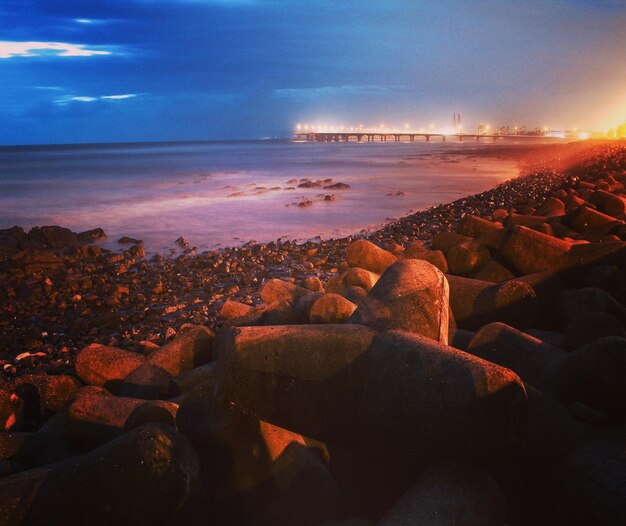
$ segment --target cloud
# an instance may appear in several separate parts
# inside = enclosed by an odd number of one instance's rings
[[[30,41],[26,42],[10,41],[0,41],[0,59],[8,59],[16,57],[50,56],[50,55],[62,57],[87,57],[97,55],[111,55],[113,52],[106,50],[99,50],[87,48],[85,44],[75,44],[59,42],[48,42]]]
[[[131,94],[110,95],[100,97],[101,99],[110,100],[116,100],[127,99],[137,97],[137,94],[136,94],[131,93]]]
[[[136,94],[122,94],[118,95],[107,95],[95,97],[93,96],[79,96],[67,95],[53,101],[58,105],[65,106],[71,103],[76,102],[95,102],[105,100],[121,100],[133,98],[139,96]]]

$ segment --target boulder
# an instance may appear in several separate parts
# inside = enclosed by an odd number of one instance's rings
[[[263,302],[269,305],[275,302],[281,302],[285,301],[294,304],[302,297],[310,292],[308,289],[301,287],[280,279],[270,279],[265,282],[261,291],[261,298]]]
[[[399,455],[408,462],[435,457],[493,458],[501,454],[515,438],[525,411],[525,395],[522,383],[513,372],[416,334],[400,331],[388,331],[373,339],[374,332],[360,325],[316,326],[260,328],[237,328],[219,336],[220,358],[217,393],[221,401],[264,420],[331,444],[366,444],[389,455]],[[259,329],[273,330],[264,334]]]
[[[419,244],[415,243],[408,247],[403,254],[404,259],[418,259],[426,261],[438,268],[441,272],[446,273],[448,272],[448,263],[445,254],[439,250],[431,250],[427,248],[420,242]]]
[[[592,311],[577,315],[569,322],[565,330],[564,341],[564,349],[569,352],[573,351],[600,338],[611,336],[624,337],[625,335],[624,327],[618,319],[611,315],[603,312]]]
[[[354,324],[325,325],[313,325],[258,327],[241,327],[221,331],[217,336],[218,374],[216,392],[220,401],[227,405],[231,403],[242,411],[250,412],[259,418],[281,427],[293,430],[314,438],[324,439],[324,428],[341,429],[340,422],[343,416],[332,409],[345,396],[346,390],[342,375],[350,363],[366,350],[377,333],[370,328]]]
[[[616,418],[622,421],[626,415],[626,384],[623,380],[626,376],[626,338],[611,336],[594,341],[567,354],[560,360],[551,364],[546,370],[539,387],[545,392],[569,407],[576,401],[606,413],[610,418]]]
[[[81,232],[76,235],[77,241],[80,243],[92,243],[96,241],[101,240],[106,238],[106,234],[102,228],[93,229]]]
[[[110,387],[114,389],[119,386],[122,380],[135,369],[144,363],[145,359],[142,355],[117,348],[100,344],[91,344],[81,350],[76,357],[75,362],[76,373],[82,381],[89,385]]]
[[[171,428],[153,425],[139,428],[87,454],[68,459],[55,464],[17,474],[0,480],[0,515],[3,519],[3,524],[14,525],[88,524],[92,525],[177,523],[177,512],[191,501],[195,493],[199,491],[199,468],[197,456],[187,441]]]
[[[516,277],[514,273],[510,271],[507,267],[492,259],[487,262],[485,266],[471,276],[474,279],[496,283],[509,280]]]
[[[554,310],[564,329],[577,316],[594,312],[601,312],[612,315],[619,320],[621,324],[626,324],[626,308],[624,307],[601,289],[591,287],[576,289],[566,289],[558,295],[554,303]]]
[[[326,287],[326,291],[329,292],[339,293],[345,288],[349,286],[358,286],[368,291],[374,286],[380,277],[380,274],[374,273],[358,267],[352,267],[338,275],[331,278]]]
[[[439,250],[445,253],[453,246],[465,242],[471,242],[472,238],[468,236],[450,232],[439,232],[433,236],[431,240],[431,248],[434,250]]]
[[[50,248],[65,248],[77,245],[77,240],[76,235],[70,229],[58,226],[43,226],[41,227],[33,227],[28,234],[28,238],[30,242],[43,245]]]
[[[562,350],[556,348],[542,341],[502,323],[497,322],[485,325],[476,333],[465,351],[483,359],[514,371],[522,380],[535,386],[539,385],[542,377],[548,366],[552,363],[562,358],[565,354]]]
[[[502,239],[500,253],[510,266],[522,274],[527,274],[544,271],[557,271],[568,267],[568,252],[571,247],[571,243],[559,239],[530,229],[523,226],[513,226]]]
[[[487,472],[482,469],[462,464],[444,464],[432,468],[422,475],[417,483],[409,489],[376,526],[426,525],[431,526],[503,526],[506,518],[506,501],[504,495],[498,485]]]
[[[469,330],[476,330],[486,324],[498,321],[519,328],[527,328],[533,319],[536,306],[536,295],[531,286],[516,279],[496,284],[463,277],[447,275],[450,291],[450,305],[458,327]]]
[[[348,245],[346,252],[346,257],[348,264],[352,267],[358,267],[376,273],[381,274],[392,264],[397,261],[397,257],[389,252],[381,248],[366,240],[357,240]]]
[[[14,390],[24,392],[21,388],[22,386],[31,385],[35,388],[31,392],[36,395],[36,400],[31,401],[39,406],[38,412],[42,413],[53,413],[59,411],[65,404],[73,399],[80,386],[78,381],[74,376],[64,375],[26,374],[15,379],[12,385]]]
[[[254,311],[254,307],[233,300],[227,299],[222,306],[220,310],[218,315],[221,319],[226,320],[231,320],[243,317],[252,315]]]
[[[173,340],[162,347],[156,350],[146,358],[146,363],[157,366],[165,370],[172,376],[177,376],[196,367],[211,362],[213,355],[212,351],[213,345],[214,333],[207,327],[199,325],[187,325],[182,328]]]
[[[355,323],[370,326],[376,330],[401,329],[418,333],[443,343],[447,343],[448,333],[448,285],[445,277],[437,268],[425,261],[408,259],[395,263],[387,269],[366,297],[361,302],[349,321]]]
[[[483,245],[473,242],[464,242],[451,247],[447,252],[446,256],[450,273],[457,275],[464,276],[482,269],[491,259],[491,255],[488,249]]]
[[[347,321],[356,309],[357,306],[339,294],[331,293],[327,293],[318,298],[312,305],[309,312],[309,318],[312,323],[343,323]]]
[[[474,238],[497,231],[502,229],[502,225],[498,223],[494,223],[475,215],[467,214],[459,221],[457,228],[457,233],[466,236]]]
[[[564,216],[566,213],[566,207],[564,202],[560,199],[556,197],[548,197],[541,206],[537,209],[536,214],[540,216],[551,217],[555,217]]]
[[[120,386],[118,392],[119,396],[140,399],[149,400],[166,399],[176,393],[171,393],[171,384],[172,376],[166,371],[160,367],[149,363],[144,363],[131,372],[124,380]]]

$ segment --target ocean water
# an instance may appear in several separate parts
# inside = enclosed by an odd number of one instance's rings
[[[0,148],[0,229],[18,225],[26,229],[36,226],[59,224],[78,232],[101,226],[109,236],[105,246],[118,249],[117,238],[127,235],[143,239],[149,252],[168,253],[181,236],[199,250],[238,245],[251,240],[265,242],[280,238],[303,241],[307,239],[336,237],[375,228],[411,212],[486,190],[516,175],[519,169],[514,161],[485,156],[465,155],[480,149],[498,148],[498,145],[470,142],[360,143],[315,143],[284,141],[215,142],[116,144]],[[323,186],[339,182],[351,186],[343,190],[297,187],[305,179],[316,181],[329,180]],[[324,197],[332,194],[336,199],[327,202]],[[297,206],[306,201],[312,202],[309,206]]]

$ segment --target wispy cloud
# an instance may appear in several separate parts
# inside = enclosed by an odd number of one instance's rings
[[[10,41],[0,41],[0,59],[8,59],[18,57],[51,56],[68,57],[87,57],[97,55],[111,55],[112,51],[101,49],[88,48],[86,44],[77,44],[58,42],[48,42],[30,41],[26,42]]]
[[[109,95],[99,97],[102,99],[116,100],[127,99],[137,97],[137,94],[130,93],[132,94]]]
[[[81,18],[74,18],[73,21],[79,24],[88,25],[95,25],[102,24],[106,23],[106,21],[101,19]]]
[[[106,95],[94,97],[95,96],[81,96],[67,95],[57,99],[54,101],[57,105],[66,106],[74,102],[85,103],[110,100],[111,101],[121,100],[133,98],[138,96],[138,94],[121,94],[117,95]]]

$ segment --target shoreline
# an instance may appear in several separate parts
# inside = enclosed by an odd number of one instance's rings
[[[469,158],[464,154],[464,145],[377,145],[363,149],[354,145],[302,145],[281,143],[223,150],[219,148],[154,149],[141,152],[111,150],[110,154],[87,163],[88,154],[49,154],[37,157],[28,171],[28,155],[17,155],[0,182],[0,190],[6,190],[0,202],[3,207],[0,223],[3,229],[17,225],[28,229],[40,225],[62,225],[77,232],[101,226],[109,236],[100,247],[118,251],[117,238],[128,236],[143,239],[145,252],[167,256],[172,249],[180,252],[174,241],[182,236],[199,252],[219,247],[240,246],[249,241],[268,242],[279,238],[303,241],[321,236],[326,239],[342,237],[367,229],[379,228],[389,221],[438,203],[445,202],[486,190],[518,174],[517,161],[503,156],[501,146],[488,144],[478,147],[495,153]],[[351,188],[337,190],[325,187],[330,177],[333,183],[347,183]],[[307,180],[325,183],[320,186],[302,187],[297,184]],[[163,157],[162,169],[149,159]],[[552,146],[538,143],[534,149]],[[46,185],[53,185],[51,192],[45,192]],[[466,144],[473,153],[477,146]],[[130,177],[118,176],[127,170]]]
[[[343,238],[300,243],[281,241],[222,248],[197,254],[183,254],[174,258],[157,256],[146,262],[142,246],[137,245],[120,253],[101,250],[98,246],[51,250],[31,248],[18,257],[6,255],[0,266],[3,288],[9,301],[1,308],[0,372],[6,379],[32,370],[54,373],[72,372],[74,355],[89,343],[106,343],[142,353],[171,339],[184,323],[199,323],[215,329],[222,324],[217,315],[222,303],[228,298],[250,305],[259,304],[260,285],[268,279],[277,278],[298,282],[307,277],[315,277],[324,282],[337,272],[348,244],[355,239],[367,239],[385,247],[407,246],[415,240],[428,241],[436,232],[451,231],[465,214],[488,216],[499,208],[523,210],[533,201],[539,201],[564,182],[567,176],[545,165],[546,158],[558,157],[562,169],[576,160],[582,152],[602,145],[593,141],[554,146],[535,164],[544,170],[514,178],[487,191],[411,214],[371,232],[363,231]],[[15,357],[25,353],[25,357],[17,361]],[[56,253],[56,258],[45,258]]]

